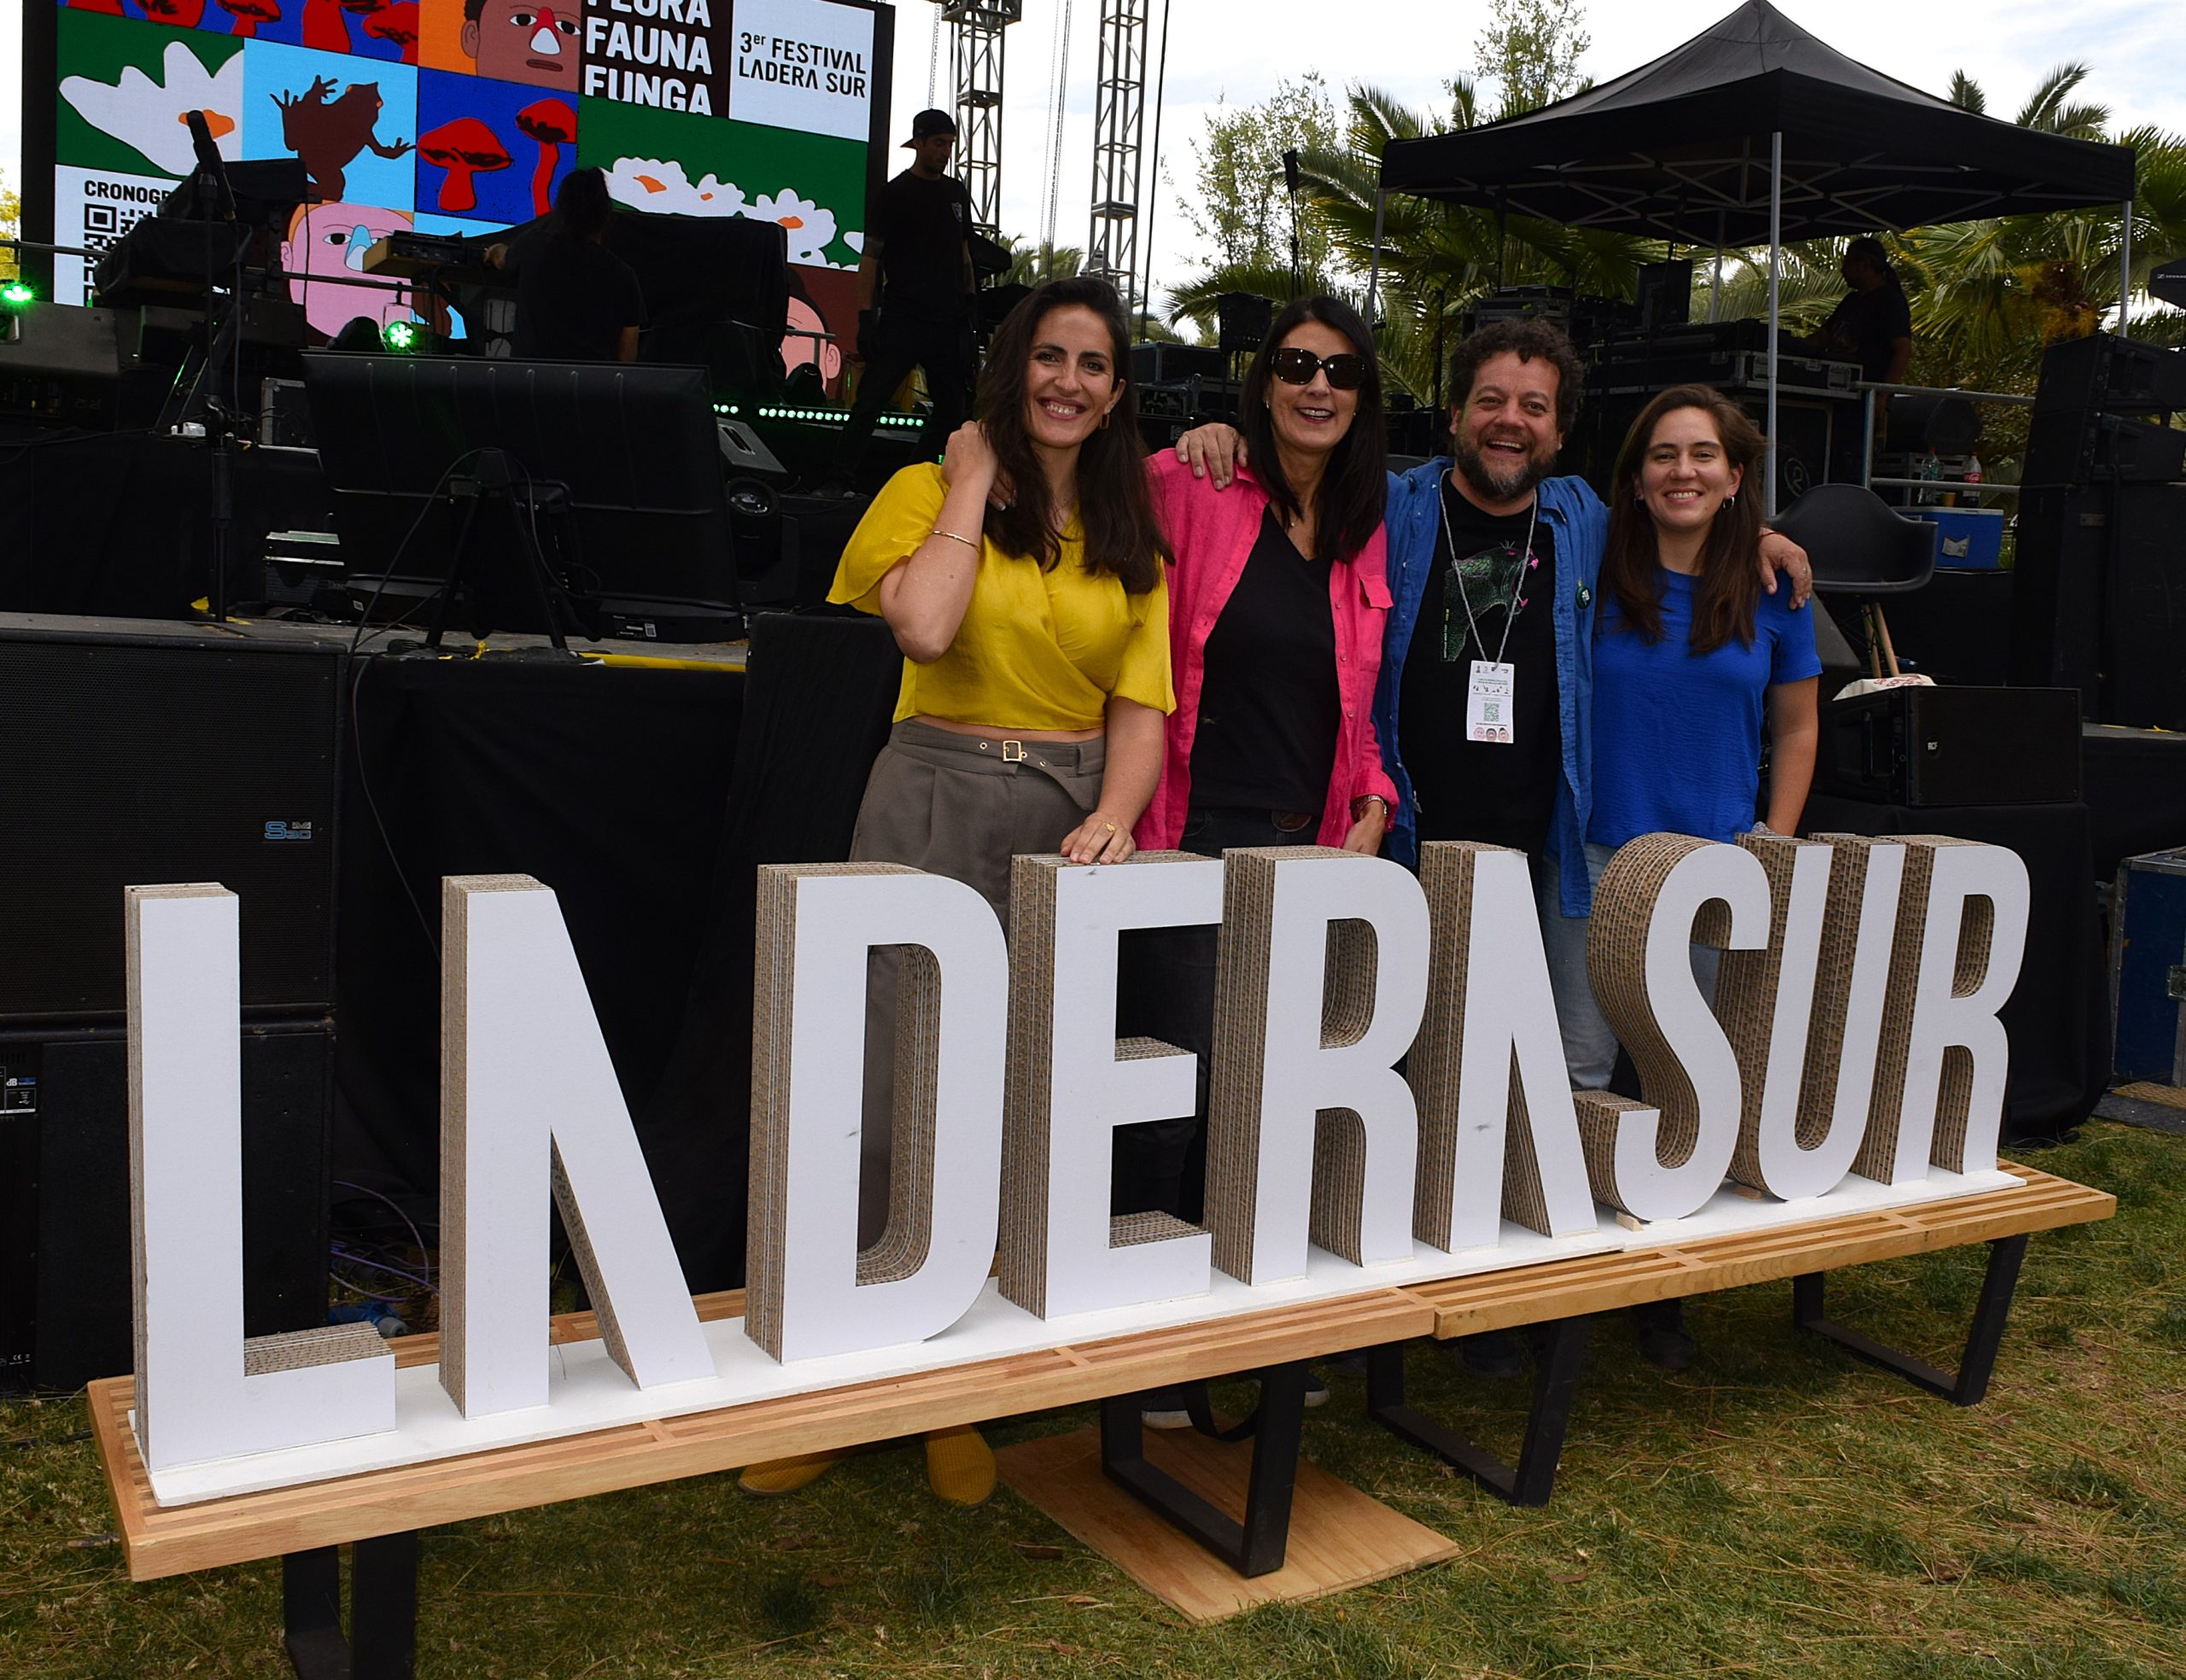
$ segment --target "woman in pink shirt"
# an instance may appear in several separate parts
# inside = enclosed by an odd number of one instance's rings
[[[1177,706],[1168,720],[1160,780],[1133,837],[1142,849],[1179,849],[1215,857],[1230,847],[1318,844],[1375,854],[1397,799],[1376,743],[1371,709],[1388,606],[1382,523],[1387,485],[1382,388],[1371,337],[1358,312],[1340,300],[1318,295],[1293,301],[1277,315],[1242,387],[1241,429],[1251,464],[1221,493],[1166,452],[1149,463],[1156,508],[1175,558],[1169,575],[1172,663]],[[1163,1211],[1195,1223],[1201,1218],[1207,1084],[1214,999],[1215,930],[1208,926],[1141,935],[1129,950],[1123,1028],[1195,1051],[1200,1060],[1197,1114],[1119,1130],[1115,1154],[1115,1212]]]

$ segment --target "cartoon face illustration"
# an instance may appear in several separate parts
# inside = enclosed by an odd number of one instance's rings
[[[59,93],[90,125],[137,149],[161,172],[178,178],[190,174],[196,167],[194,148],[185,114],[191,109],[205,111],[208,129],[224,158],[242,156],[240,125],[243,100],[243,55],[239,51],[228,58],[217,71],[209,72],[188,46],[178,41],[168,44],[161,57],[159,83],[133,66],[124,67],[112,85],[85,76],[70,76],[60,83]]]
[[[363,314],[382,324],[413,318],[407,294],[338,284],[309,285],[311,276],[363,275],[363,259],[372,245],[392,232],[410,230],[412,218],[404,212],[345,202],[316,204],[296,213],[280,252],[281,263],[290,276],[290,297],[304,307],[309,326],[330,336],[354,318]]]
[[[465,21],[459,38],[463,51],[473,59],[478,74],[500,80],[533,84],[577,92],[582,79],[582,0],[465,0]]]
[[[813,336],[827,333],[827,324],[813,304],[805,297],[792,277],[787,308],[787,332],[781,341],[780,351],[785,376],[799,367],[816,362],[823,385],[832,388],[840,372],[843,362],[841,348],[832,339]]]

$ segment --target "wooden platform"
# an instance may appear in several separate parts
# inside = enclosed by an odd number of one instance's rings
[[[1456,1555],[1458,1545],[1302,1459],[1299,1462],[1283,1568],[1255,1578],[1242,1577],[1180,1530],[1151,1516],[1144,1506],[1103,1474],[1097,1426],[1004,1448],[996,1455],[1000,1479],[1076,1537],[1122,1568],[1134,1581],[1197,1624],[1213,1622],[1271,1601],[1310,1599],[1378,1581]],[[1184,1430],[1148,1432],[1147,1456],[1160,1469],[1234,1518],[1242,1516],[1251,1442],[1225,1443]]]
[[[2008,1166],[2027,1186],[1898,1211],[1856,1214],[1747,1234],[1595,1256],[1360,1294],[779,1399],[164,1510],[156,1504],[126,1421],[134,1382],[123,1376],[89,1385],[91,1423],[114,1497],[130,1575],[141,1581],[734,1468],[783,1455],[851,1445],[1427,1335],[1452,1336],[1700,1292],[2108,1217],[2116,1205],[2111,1195],[2020,1167]],[[427,1363],[437,1356],[437,1338],[415,1336],[395,1344],[399,1363]],[[698,1298],[702,1318],[740,1315],[740,1292]],[[598,1334],[588,1314],[556,1321],[555,1340],[579,1340]]]

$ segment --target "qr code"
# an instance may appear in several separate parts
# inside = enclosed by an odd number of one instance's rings
[[[111,236],[120,231],[119,211],[116,206],[93,202],[84,207],[84,229],[87,243],[91,242],[92,236],[102,234]]]

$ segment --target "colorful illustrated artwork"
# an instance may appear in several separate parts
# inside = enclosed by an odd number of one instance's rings
[[[392,226],[482,234],[548,214],[559,184],[579,165],[601,166],[620,205],[650,215],[746,216],[780,223],[796,271],[785,365],[811,365],[833,390],[855,310],[850,276],[861,254],[873,102],[886,75],[874,61],[874,11],[846,0],[56,0],[57,110],[52,199],[56,239],[98,252],[151,211],[195,166],[186,113],[201,110],[225,160],[301,159],[318,201],[293,215],[286,245],[292,287],[314,329],[329,332],[355,314],[398,319],[409,306],[396,292],[313,282],[339,272],[362,279],[362,253]],[[87,301],[89,263],[61,259],[56,287],[63,299]]]

